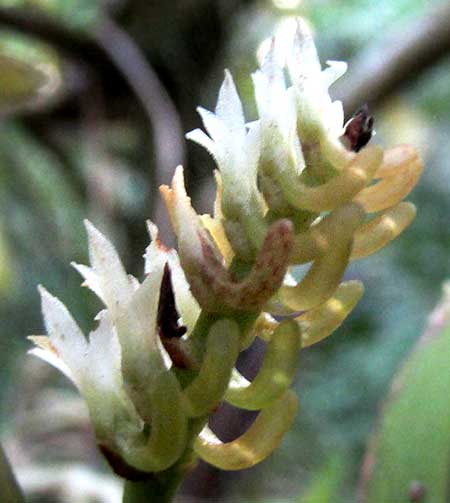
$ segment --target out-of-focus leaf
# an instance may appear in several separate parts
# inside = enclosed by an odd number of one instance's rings
[[[82,222],[84,209],[81,204],[79,196],[64,175],[64,169],[56,156],[49,150],[34,140],[24,129],[8,124],[0,129],[0,181],[4,176],[6,181],[9,174],[20,181],[23,192],[21,197],[28,199],[28,203],[33,209],[33,215],[37,218],[32,225],[41,232],[40,240],[51,237],[52,248],[67,259],[82,255],[83,240],[81,239],[83,235]],[[32,250],[35,245],[30,235],[21,236],[25,239],[24,246],[27,242]],[[21,232],[30,233],[28,227],[14,229],[16,233],[16,240]],[[47,232],[47,238],[43,238],[43,232]]]
[[[16,32],[0,29],[0,117],[24,108],[39,107],[58,97],[62,90],[62,80],[59,65],[59,59],[57,53],[49,46],[37,40]]]
[[[335,456],[321,469],[314,475],[309,485],[303,493],[296,499],[297,503],[338,503],[340,500],[339,495],[342,488],[344,478],[346,474],[346,468],[345,460],[340,456]]]
[[[0,113],[5,110],[26,104],[36,99],[48,82],[48,78],[47,74],[31,64],[26,63],[8,55],[0,54]]]
[[[375,439],[366,457],[363,471],[362,488],[362,501],[369,503],[391,502],[404,503],[415,501],[426,503],[437,503],[449,501],[450,463],[450,302],[450,290],[447,286],[447,298],[434,312],[430,318],[430,326],[403,367],[398,377],[394,380],[390,396],[383,410],[382,421]]]
[[[7,236],[4,230],[1,225],[0,230],[0,295],[11,294],[11,289],[14,289],[15,270],[13,266],[13,262],[11,258],[8,240]]]

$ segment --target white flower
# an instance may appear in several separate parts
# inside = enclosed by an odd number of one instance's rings
[[[209,136],[199,129],[194,130],[187,134],[187,138],[196,142],[205,147],[213,156],[220,170],[223,183],[222,210],[226,220],[225,226],[228,238],[235,248],[237,253],[247,257],[252,256],[262,243],[265,237],[267,229],[263,221],[264,205],[257,187],[257,173],[260,143],[259,127],[257,123],[247,128],[241,103],[231,74],[226,70],[224,80],[220,90],[215,113],[210,112],[200,107],[197,109],[202,118],[206,130]]]
[[[287,88],[283,68],[277,63],[275,39],[274,39],[260,69],[252,75],[254,86],[256,103],[260,120],[261,140],[261,149],[259,163],[260,186],[269,207],[278,212],[288,209],[288,204],[280,186],[282,179],[289,181],[298,178],[305,167],[305,163],[297,131],[297,118],[295,96],[293,87]]]
[[[98,315],[99,326],[86,338],[64,305],[44,289],[40,288],[47,337],[31,337],[38,347],[30,351],[55,366],[73,381],[86,401],[98,441],[104,452],[115,452],[137,470],[156,471],[167,468],[178,458],[185,446],[187,429],[187,418],[183,408],[181,390],[175,377],[169,370],[172,363],[161,342],[158,332],[158,309],[161,283],[167,261],[173,267],[176,279],[174,283],[175,296],[179,293],[178,304],[185,320],[194,324],[199,312],[197,304],[188,290],[187,284],[174,252],[164,248],[157,239],[157,229],[150,224],[155,239],[147,252],[146,277],[142,283],[127,274],[113,245],[90,223],[86,222],[91,266],[72,264],[85,277],[85,285],[95,292],[106,306]],[[163,452],[157,451],[162,434],[169,446]],[[144,429],[144,423],[153,424],[150,438]]]
[[[65,306],[59,300],[48,293],[44,288],[40,287],[43,314],[48,337],[31,337],[38,347],[30,352],[43,359],[60,370],[72,380],[86,400],[99,443],[116,444],[121,436],[127,433],[138,436],[142,427],[142,422],[132,402],[126,394],[121,371],[121,352],[117,334],[106,311],[101,313],[98,327],[89,336],[87,340]],[[111,432],[117,429],[117,434],[112,437]]]
[[[288,55],[287,66],[295,93],[298,125],[298,130],[307,162],[313,160],[319,145],[333,163],[344,164],[349,156],[345,148],[339,143],[339,138],[343,133],[344,114],[341,101],[332,101],[329,94],[329,87],[347,71],[347,63],[339,61],[327,61],[328,68],[322,69],[315,45],[310,31],[304,20],[299,20],[297,31],[293,40],[292,49]]]

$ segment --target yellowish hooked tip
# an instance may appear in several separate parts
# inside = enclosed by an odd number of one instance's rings
[[[382,178],[376,183],[364,189],[355,197],[354,201],[362,205],[367,212],[375,212],[382,211],[396,205],[410,193],[417,183],[423,171],[423,161],[416,156],[401,165],[401,169],[393,174]],[[380,173],[390,173],[394,171],[385,167]]]
[[[354,308],[361,298],[364,292],[364,287],[362,283],[358,281],[350,281],[341,284],[333,296],[323,304],[311,310],[296,318],[302,330],[302,347],[310,346],[324,339],[333,333],[339,327]]]
[[[355,233],[352,253],[350,259],[352,260],[364,258],[378,251],[388,244],[406,229],[414,219],[416,214],[416,207],[411,203],[407,202],[403,202],[385,211],[360,227]]]
[[[298,399],[294,392],[289,390],[270,406],[262,410],[248,430],[240,437],[230,442],[222,443],[209,428],[206,426],[194,443],[194,450],[205,461],[223,470],[239,470],[252,467],[263,460],[275,450],[281,441],[283,436],[291,427],[298,408]]]

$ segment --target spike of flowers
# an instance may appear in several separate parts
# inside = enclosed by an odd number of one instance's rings
[[[275,39],[260,69],[253,76],[259,119],[247,125],[234,80],[227,70],[214,113],[198,108],[208,135],[197,128],[186,136],[209,150],[217,164],[217,192],[214,215],[197,215],[186,192],[182,167],[177,167],[171,186],[160,187],[178,240],[178,253],[162,245],[156,225],[148,223],[151,242],[145,253],[145,277],[142,282],[128,275],[112,243],[87,221],[90,266],[73,264],[106,308],[97,316],[98,326],[86,339],[64,305],[41,287],[42,311],[48,336],[31,337],[37,347],[31,351],[59,369],[73,381],[86,400],[99,445],[116,472],[128,479],[144,479],[162,485],[173,479],[179,480],[189,458],[198,456],[223,469],[234,470],[253,466],[271,453],[292,423],[297,410],[297,398],[290,388],[298,362],[298,352],[330,335],[352,311],[364,292],[361,282],[341,282],[348,262],[375,253],[400,234],[414,218],[415,207],[402,201],[419,179],[423,164],[414,148],[403,145],[384,151],[379,146],[366,146],[372,135],[373,120],[363,106],[344,127],[342,104],[331,100],[328,87],[347,70],[344,62],[331,62],[322,70],[307,24],[300,22],[286,61],[290,82],[285,77],[285,68],[275,59]],[[222,443],[207,426],[207,418],[223,400],[260,413],[248,431],[234,441]],[[251,383],[234,368],[238,355],[258,336],[268,342],[263,364]],[[303,280],[295,280],[289,266],[312,263]],[[131,482],[126,485],[126,502],[141,501]],[[291,319],[279,322],[275,315],[290,315]]]

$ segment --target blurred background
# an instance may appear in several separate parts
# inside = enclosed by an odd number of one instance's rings
[[[96,451],[84,405],[73,388],[51,368],[25,354],[30,345],[25,336],[43,331],[36,285],[41,283],[65,302],[86,332],[100,306],[92,294],[79,287],[81,280],[69,262],[87,263],[87,249],[82,220],[87,217],[112,238],[131,273],[142,277],[144,248],[149,242],[144,223],[148,217],[157,222],[167,244],[174,242],[156,187],[169,181],[177,163],[186,165],[189,189],[197,210],[210,211],[213,197],[212,161],[202,149],[183,140],[183,133],[200,126],[196,105],[213,108],[225,67],[233,72],[250,120],[255,113],[250,76],[271,34],[287,35],[293,28],[295,16],[303,16],[313,29],[321,58],[349,61],[349,72],[332,90],[333,97],[343,99],[347,117],[366,102],[375,118],[376,142],[388,146],[400,143],[414,143],[425,159],[426,170],[410,198],[420,210],[412,226],[386,250],[349,268],[348,277],[364,280],[366,295],[348,321],[332,337],[302,353],[296,387],[301,399],[301,410],[294,427],[276,452],[253,470],[225,474],[203,464],[187,479],[177,501],[320,503],[322,494],[335,494],[333,501],[354,502],[360,464],[392,376],[424,327],[427,316],[440,295],[442,281],[450,276],[450,6],[446,0],[153,0],[0,0],[0,418],[4,445],[32,502],[119,502],[120,485]],[[222,408],[212,422],[223,439],[234,438],[247,427],[252,418],[230,408]],[[264,346],[258,343],[242,356],[241,366],[248,377],[255,373]]]

